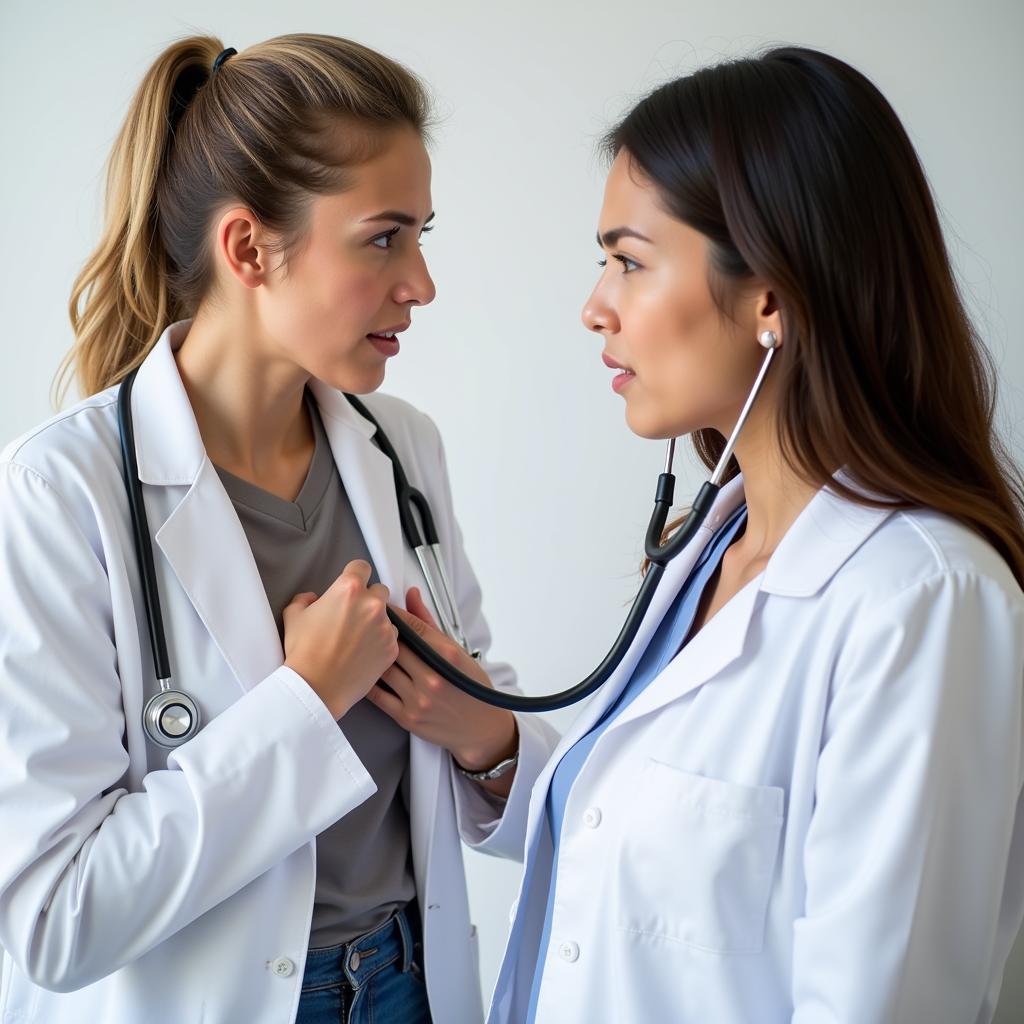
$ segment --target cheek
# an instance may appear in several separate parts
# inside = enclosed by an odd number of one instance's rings
[[[704,283],[700,287],[666,286],[637,302],[634,339],[629,350],[638,374],[637,387],[629,393],[628,413],[631,427],[638,433],[654,437],[678,436],[714,422],[731,393],[733,349],[729,330]]]
[[[277,318],[280,337],[292,348],[310,354],[339,355],[348,350],[356,349],[368,330],[378,325],[379,311],[384,303],[385,292],[376,273],[360,267],[337,262],[332,265],[324,261],[306,260],[291,273],[281,297]]]
[[[637,319],[634,345],[636,366],[652,387],[664,386],[674,388],[687,379],[704,376],[720,355],[718,342],[724,332],[720,314],[705,283],[667,277],[638,296],[636,312]]]
[[[339,261],[332,265],[322,265],[307,276],[307,286],[300,300],[306,305],[306,317],[321,322],[325,328],[333,332],[346,331],[350,334],[355,330],[360,337],[372,326],[383,303],[385,290],[379,274],[369,268],[348,262]]]
[[[264,321],[280,349],[295,363],[314,376],[339,389],[363,394],[375,390],[383,381],[384,364],[365,336],[368,331],[381,326],[382,311],[387,303],[387,290],[378,271],[351,261],[325,260],[308,251],[294,266],[279,288],[265,298]]]

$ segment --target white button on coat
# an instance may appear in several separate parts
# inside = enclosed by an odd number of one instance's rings
[[[602,814],[599,808],[595,807],[591,807],[584,812],[583,819],[585,825],[591,829],[595,829],[600,825],[602,818]]]
[[[577,943],[573,941],[565,941],[560,944],[559,949],[559,955],[564,961],[572,963],[578,960],[580,951]]]
[[[295,966],[292,960],[286,957],[282,957],[274,960],[272,964],[272,969],[273,973],[280,977],[288,977],[294,972]]]

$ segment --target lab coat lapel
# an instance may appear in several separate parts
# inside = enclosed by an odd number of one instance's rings
[[[247,691],[283,663],[283,651],[273,614],[245,532],[212,462],[206,459],[193,485],[155,536],[156,542],[206,628],[237,679],[243,691]]]
[[[244,692],[281,665],[284,655],[274,619],[249,543],[232,504],[206,451],[172,353],[185,339],[190,321],[181,321],[166,330],[140,367],[131,395],[137,457],[151,531],[155,529],[155,542]],[[170,511],[161,523],[160,511],[169,507]],[[170,643],[174,624],[166,623]]]
[[[759,597],[763,574],[752,580],[727,603],[665,667],[659,677],[640,693],[609,727],[609,732],[682,697],[720,675],[743,651],[751,619]]]

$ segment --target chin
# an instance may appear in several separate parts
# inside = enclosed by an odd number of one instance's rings
[[[685,423],[673,420],[663,415],[635,409],[627,404],[625,413],[626,423],[630,430],[639,437],[651,440],[667,440],[682,436],[695,428]]]
[[[372,393],[379,389],[383,383],[385,378],[384,368],[382,366],[379,370],[342,373],[335,374],[321,378],[332,387],[340,391],[358,396]]]

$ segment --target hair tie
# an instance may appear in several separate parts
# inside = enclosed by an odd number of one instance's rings
[[[229,47],[223,50],[216,58],[213,63],[212,68],[211,75],[216,73],[222,64],[233,55],[237,55],[237,50]]]

